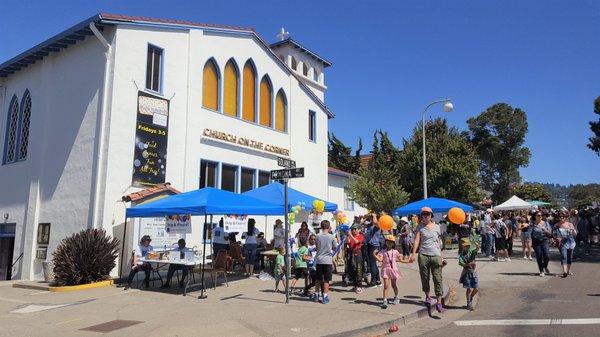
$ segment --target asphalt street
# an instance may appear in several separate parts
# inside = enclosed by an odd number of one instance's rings
[[[519,279],[523,277],[540,278],[535,263],[531,263],[531,273],[511,272],[510,263],[504,265],[506,270],[501,272],[497,281],[484,282],[480,285],[482,294],[474,312],[468,312],[463,309],[464,295],[459,297],[441,317],[425,318],[404,328],[398,335],[403,336],[481,336],[489,337],[496,336],[598,336],[600,328],[600,268],[600,250],[595,248],[590,255],[574,262],[572,269],[574,275],[567,278],[560,278],[560,266],[555,262],[560,258],[555,250],[551,253],[554,261],[550,270],[553,274],[542,283],[527,283],[519,281],[511,281],[511,278]],[[597,319],[595,324],[564,324],[563,319]],[[512,321],[517,319],[529,324],[542,322],[542,325],[519,325]],[[552,319],[551,325],[538,320]],[[484,324],[482,325],[458,325],[456,324]],[[480,322],[487,319],[491,322]],[[511,320],[506,323],[501,320]]]

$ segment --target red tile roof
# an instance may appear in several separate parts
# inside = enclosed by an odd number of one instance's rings
[[[330,167],[328,167],[328,173],[340,176],[347,177],[351,177],[356,175],[336,168]]]
[[[170,183],[166,182],[168,183],[158,184],[153,186],[124,196],[122,197],[122,201],[129,202],[133,202],[150,197],[154,196],[154,195],[166,192],[171,192],[174,194],[178,194],[182,192],[172,187]]]
[[[361,155],[360,158],[360,166],[363,168],[367,168],[369,164],[369,163],[372,159],[373,155],[371,154],[367,154],[365,155]]]

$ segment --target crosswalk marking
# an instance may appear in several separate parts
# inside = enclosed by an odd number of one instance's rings
[[[510,319],[488,320],[475,320],[455,321],[454,324],[458,326],[488,326],[513,325],[581,325],[600,324],[600,318],[588,318],[568,319],[564,319],[556,318],[554,319]]]

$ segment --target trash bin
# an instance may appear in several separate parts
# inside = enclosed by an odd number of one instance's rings
[[[42,264],[44,279],[44,281],[49,283],[54,281],[53,265],[52,261],[43,261]]]

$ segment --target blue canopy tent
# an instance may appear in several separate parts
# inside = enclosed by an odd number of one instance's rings
[[[128,208],[126,211],[126,218],[135,217],[158,217],[181,214],[200,215],[204,215],[206,224],[206,216],[210,214],[212,224],[212,215],[231,214],[256,215],[280,215],[284,214],[285,210],[281,205],[271,203],[248,196],[210,187],[179,194],[173,195],[154,201]],[[205,298],[204,291],[204,273],[206,250],[206,240],[203,239],[202,285],[202,290],[201,295],[197,298]],[[203,225],[203,238],[206,238],[206,227]],[[184,291],[184,297],[187,289],[187,282]]]
[[[452,200],[434,197],[429,197],[429,198],[410,203],[398,208],[394,209],[393,215],[402,215],[419,214],[422,207],[430,207],[434,213],[439,213],[446,212],[454,207],[462,208],[461,209],[466,212],[470,212],[474,209],[472,206],[455,201]]]
[[[180,214],[203,215],[226,214],[263,215],[284,215],[284,208],[280,205],[247,195],[235,193],[211,187],[205,188],[184,193],[173,195],[151,202],[128,208],[126,211],[126,217],[153,217]]]
[[[284,185],[278,182],[274,182],[267,185],[242,193],[244,195],[263,200],[269,203],[280,205],[281,208],[284,204]],[[307,207],[312,207],[312,204],[315,199],[320,199],[289,187],[288,188],[288,209],[300,202],[304,202]],[[325,201],[325,206],[324,211],[329,212],[335,211],[338,207],[337,204]]]

